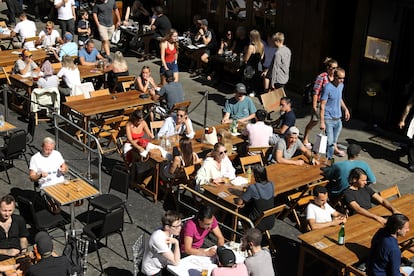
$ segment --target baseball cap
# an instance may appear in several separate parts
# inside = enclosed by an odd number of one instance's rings
[[[361,150],[361,147],[359,145],[355,144],[350,144],[347,149],[347,155],[352,156],[360,155],[359,154]]]
[[[320,193],[325,194],[328,192],[327,188],[323,186],[316,186],[313,191],[313,195],[316,196],[318,196]]]
[[[53,243],[51,238],[48,233],[44,231],[41,231],[36,234],[35,239],[36,246],[39,253],[40,254],[42,255],[46,253],[54,251],[53,250]]]
[[[217,248],[217,255],[220,262],[222,266],[226,267],[230,267],[234,265],[236,262],[236,258],[234,252],[231,250],[222,246],[221,246]]]
[[[65,39],[69,41],[71,41],[73,39],[73,35],[70,33],[66,33],[65,35]]]
[[[247,93],[246,88],[246,86],[242,83],[237,83],[235,88],[236,92],[243,94],[246,94]]]
[[[25,49],[24,49],[21,54],[21,55],[25,57],[29,57],[32,56],[32,53],[29,51]]]
[[[289,128],[287,132],[287,135],[299,135],[299,133],[300,133],[298,128],[294,126],[293,126]]]

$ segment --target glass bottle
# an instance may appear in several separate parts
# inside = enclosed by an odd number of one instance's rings
[[[340,245],[344,245],[345,243],[345,227],[343,223],[342,222],[341,227],[338,233],[338,244]]]

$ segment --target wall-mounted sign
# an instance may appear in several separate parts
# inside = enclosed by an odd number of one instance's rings
[[[392,42],[387,40],[376,38],[371,36],[367,36],[365,51],[364,57],[386,63],[390,62],[389,61],[390,51],[392,43]]]

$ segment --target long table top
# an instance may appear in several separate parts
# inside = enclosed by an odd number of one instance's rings
[[[324,228],[311,231],[298,237],[307,248],[322,259],[333,260],[346,268],[363,260],[368,256],[371,240],[377,230],[382,227],[380,223],[374,220],[364,216],[357,214],[348,218],[347,222],[345,225],[346,232],[345,239],[345,245],[338,245],[336,242],[340,226]],[[412,211],[414,208],[414,194],[408,194],[392,201],[392,203],[399,211],[407,216],[412,222],[414,219],[414,214]],[[383,216],[389,216],[390,212],[380,205],[370,209],[370,212]],[[405,237],[399,237],[399,243],[400,243],[414,238],[414,231],[409,231]]]
[[[323,178],[322,171],[320,170],[320,166],[305,165],[301,166],[281,164],[273,164],[266,167],[268,178],[274,185],[274,196],[302,187],[315,182]],[[203,188],[209,193],[224,200],[226,202],[235,208],[240,207],[234,203],[234,199],[240,196],[243,191],[243,187],[230,184],[221,184],[219,185],[204,185]],[[299,158],[306,158],[303,156],[299,156]],[[254,180],[248,184],[253,184]]]
[[[20,54],[22,53],[23,49],[15,49],[11,50],[7,50],[1,51],[0,56],[1,54],[0,62],[0,66],[8,66],[13,65],[19,58],[20,60]],[[38,62],[40,62],[46,59],[47,55],[46,51],[42,49],[38,49],[34,51],[31,51],[33,61]]]
[[[155,103],[151,98],[147,98],[143,99],[138,96],[142,93],[135,91],[131,91],[108,95],[79,100],[80,101],[65,102],[64,105],[78,112],[86,117],[90,117],[90,116],[123,109],[130,107],[140,106]]]

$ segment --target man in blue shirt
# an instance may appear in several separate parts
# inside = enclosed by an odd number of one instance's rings
[[[247,123],[255,117],[256,108],[253,102],[250,98],[246,96],[247,92],[245,84],[240,83],[236,83],[236,93],[234,97],[226,101],[224,109],[225,114],[222,120],[223,124],[232,122],[233,118],[239,122],[243,122]]]
[[[84,48],[80,49],[79,52],[79,56],[80,64],[83,65],[96,65],[98,60],[103,60],[104,58],[95,47],[94,43],[92,39],[91,39],[89,40],[88,40]]]
[[[398,243],[398,237],[404,237],[409,230],[409,221],[408,217],[402,214],[393,214],[388,219],[384,228],[380,228],[376,233],[372,239],[371,244],[370,254],[367,261],[367,276],[384,275],[399,275],[406,276],[413,275],[413,267],[400,267],[401,263],[401,252]]]
[[[331,160],[334,153],[335,144],[336,146],[342,127],[342,120],[341,122],[342,114],[341,109],[343,109],[345,114],[345,119],[347,122],[350,118],[350,114],[342,98],[343,86],[344,88],[343,82],[345,78],[345,70],[338,67],[334,74],[334,80],[326,85],[323,90],[321,98],[320,117],[320,129],[326,132],[328,144],[327,153],[327,158]],[[345,154],[339,151],[338,155],[342,156]]]
[[[62,61],[62,57],[66,55],[71,56],[77,56],[78,54],[78,45],[74,42],[72,42],[73,36],[71,33],[67,32],[64,37],[64,43],[61,47],[58,55],[54,49],[53,52],[57,60]]]
[[[327,187],[328,189],[330,198],[333,199],[337,198],[341,195],[343,191],[347,189],[349,185],[348,180],[349,175],[352,169],[357,168],[361,168],[366,172],[367,176],[368,183],[372,184],[376,184],[376,178],[368,164],[364,161],[358,159],[361,149],[360,145],[354,144],[350,144],[347,149],[348,160],[339,162],[337,162],[332,166],[325,168],[324,171],[326,178],[330,180],[330,182]]]

